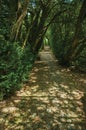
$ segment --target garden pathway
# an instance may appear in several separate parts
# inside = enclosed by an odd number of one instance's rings
[[[21,90],[16,93],[16,95],[11,97],[10,99],[0,102],[0,130],[86,130],[86,115],[85,110],[86,112],[86,107],[84,101],[84,95],[86,91],[86,84],[85,75],[72,72],[71,71],[70,69],[63,68],[59,66],[57,61],[48,47],[47,46],[44,50],[39,53],[40,57],[40,60],[35,62],[33,69],[29,77],[28,81]]]

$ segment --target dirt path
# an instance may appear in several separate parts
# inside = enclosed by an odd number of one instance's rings
[[[86,120],[85,114],[86,107],[85,109],[85,104],[83,104],[83,98],[85,91],[86,93],[86,87],[85,89],[86,84],[85,75],[76,73],[76,74],[72,72],[68,69],[63,68],[57,65],[57,61],[54,58],[51,51],[47,48],[42,52],[40,54],[41,60],[36,62],[30,76],[28,83],[26,83],[22,89],[16,93],[16,96],[14,96],[10,99],[6,101],[1,102],[0,105],[0,130],[86,130]]]

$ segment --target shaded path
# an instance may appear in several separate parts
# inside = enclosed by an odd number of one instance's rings
[[[86,91],[85,85],[86,87],[86,81],[82,75],[72,73],[69,69],[61,68],[61,67],[57,65],[57,62],[53,56],[51,51],[47,48],[45,49],[47,50],[40,52],[41,61],[36,61],[28,82],[24,86],[20,91],[16,93],[16,96],[14,96],[10,99],[6,101],[0,103],[1,112],[0,113],[0,130],[86,130],[86,122],[85,113],[83,109],[84,107],[82,100],[81,100],[84,95],[85,89]]]

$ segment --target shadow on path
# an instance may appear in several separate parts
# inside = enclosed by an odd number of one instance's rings
[[[44,51],[40,52],[40,56],[41,60],[40,61],[36,61],[33,69],[30,75],[29,81],[24,86],[21,90],[17,92],[15,96],[8,100],[0,103],[0,130],[86,130],[86,117],[84,110],[84,102],[82,102],[82,98],[84,95],[85,90],[86,92],[85,83],[86,85],[86,80],[84,79],[84,75],[80,75],[72,73],[70,70],[61,67],[57,65],[57,62],[49,49],[46,50],[48,51]]]

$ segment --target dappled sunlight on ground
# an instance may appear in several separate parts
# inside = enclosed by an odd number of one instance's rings
[[[41,52],[41,58],[44,60],[40,61],[36,61],[35,65],[30,76],[28,83],[26,83],[22,89],[16,93],[16,96],[14,96],[10,99],[6,101],[1,102],[0,105],[0,130],[86,130],[86,117],[84,109],[84,105],[82,101],[82,99],[84,95],[86,89],[85,86],[86,81],[84,77],[61,68],[60,66],[57,66],[57,62],[52,58],[51,53],[47,53]]]

